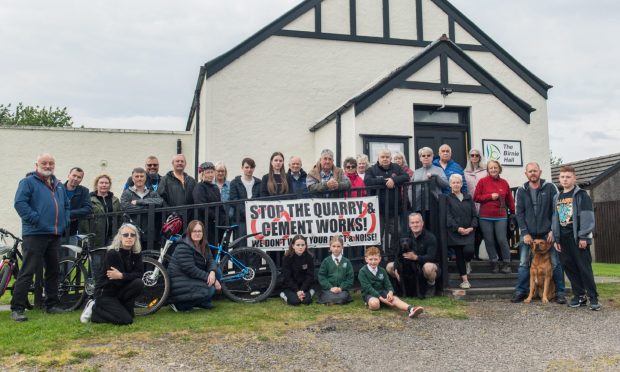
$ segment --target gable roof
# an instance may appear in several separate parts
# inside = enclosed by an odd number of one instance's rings
[[[561,165],[552,166],[551,171],[553,182],[558,185],[559,181],[559,170],[562,165],[570,165],[575,168],[577,175],[577,184],[581,187],[588,187],[590,188],[595,186],[620,170],[620,153],[612,154],[569,163],[565,163]]]
[[[272,22],[244,41],[227,52],[205,63],[198,76],[198,83],[200,90],[205,80],[219,72],[235,60],[268,38],[277,34],[287,25],[313,8],[317,8],[320,15],[320,6],[323,0],[305,0]],[[487,35],[462,13],[446,0],[430,0],[449,16],[450,28],[454,29],[453,24],[457,23],[473,37],[480,42],[482,49],[490,52],[511,69],[544,98],[547,98],[547,92],[552,86],[544,82],[521,64]],[[356,40],[362,42],[366,39],[370,42],[375,42],[401,45],[404,40],[387,38],[357,38]],[[199,95],[195,94],[187,123],[186,130],[190,131],[196,104]],[[327,34],[320,32],[308,33],[317,38],[324,38]],[[431,45],[431,41],[415,41],[417,45],[422,46]]]
[[[362,112],[386,94],[396,88],[402,88],[436,90],[443,92],[448,89],[452,92],[489,93],[496,97],[527,123],[530,124],[530,115],[535,109],[515,95],[478,64],[453,42],[444,35],[428,46],[421,52],[356,96],[352,98],[311,127],[309,131],[315,131],[327,124],[337,115],[345,111],[354,104],[356,116]],[[442,76],[442,83],[420,83],[405,81],[413,74],[438,57],[444,59],[449,58],[479,82],[482,86],[450,84],[447,81],[447,76]]]

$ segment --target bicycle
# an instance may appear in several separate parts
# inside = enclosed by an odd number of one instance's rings
[[[23,240],[8,231],[0,228],[0,255],[1,259],[0,264],[0,298],[8,290],[13,291],[13,287],[9,286],[12,278],[17,278],[19,273],[19,262],[23,259],[19,247]],[[9,237],[14,241],[12,246],[6,244],[6,238]],[[33,308],[32,304],[28,300],[27,309],[32,310]],[[30,287],[30,292],[34,292],[34,287]]]
[[[58,293],[60,306],[68,310],[75,310],[81,307],[87,298],[93,298],[95,290],[96,279],[103,267],[103,260],[108,247],[90,248],[90,240],[95,234],[87,235],[76,235],[78,245],[62,245],[74,253],[76,257],[68,256],[59,260],[59,288]],[[167,272],[159,262],[149,257],[143,257],[144,270],[142,279],[144,283],[143,293],[136,299],[135,310],[135,315],[147,315],[156,312],[165,302],[169,292],[170,284]]]

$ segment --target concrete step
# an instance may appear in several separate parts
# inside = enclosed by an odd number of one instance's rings
[[[444,290],[444,294],[452,298],[467,301],[485,299],[511,299],[515,287],[506,287],[478,288],[463,289],[456,287],[451,287]]]

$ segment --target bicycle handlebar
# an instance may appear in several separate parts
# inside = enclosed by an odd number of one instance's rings
[[[2,228],[0,228],[0,234],[7,235],[13,238],[13,239],[21,241],[22,239],[16,236],[7,230]]]

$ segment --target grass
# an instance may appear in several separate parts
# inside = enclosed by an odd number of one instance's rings
[[[620,264],[593,263],[592,266],[595,276],[616,277],[620,277]]]
[[[287,306],[278,299],[270,299],[258,304],[239,304],[226,300],[216,301],[216,309],[209,311],[197,310],[182,314],[173,312],[167,307],[151,316],[137,318],[134,324],[124,327],[102,324],[80,324],[79,319],[80,312],[56,315],[49,315],[37,310],[27,312],[29,320],[20,324],[10,321],[10,312],[0,312],[0,323],[11,326],[0,327],[0,338],[4,346],[0,349],[0,360],[13,359],[17,352],[26,362],[55,367],[77,363],[90,358],[96,353],[102,352],[97,347],[122,339],[147,341],[151,339],[165,337],[173,339],[177,342],[189,342],[193,336],[206,334],[219,336],[223,340],[232,335],[240,335],[249,336],[260,341],[268,341],[285,335],[288,330],[307,327],[327,319],[345,319],[354,321],[366,319],[387,318],[394,320],[406,320],[405,314],[385,308],[377,312],[369,312],[362,303],[361,296],[356,294],[353,303],[343,306],[327,306],[315,304],[297,307]],[[429,316],[448,317],[458,319],[466,318],[466,303],[444,297],[436,297],[414,302],[424,306]],[[115,354],[119,357],[131,357],[136,354]],[[111,352],[105,348],[103,352]]]

